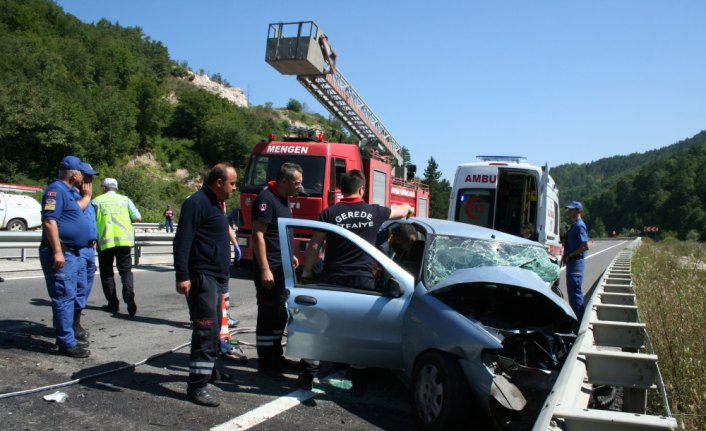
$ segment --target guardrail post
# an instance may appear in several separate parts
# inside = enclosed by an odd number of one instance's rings
[[[141,252],[141,248],[139,244],[135,242],[134,249],[133,257],[134,261],[134,266],[138,266],[139,264]]]
[[[21,251],[21,260],[22,262],[26,262],[27,258],[27,250],[26,248],[22,248]]]

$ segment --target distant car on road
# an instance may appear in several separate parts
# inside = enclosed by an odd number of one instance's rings
[[[289,317],[287,355],[396,371],[411,392],[416,424],[423,430],[452,429],[468,425],[475,414],[486,411],[497,423],[532,424],[575,339],[576,317],[566,302],[550,290],[550,286],[559,276],[559,269],[541,244],[497,231],[459,222],[421,218],[396,222],[413,223],[418,233],[418,240],[396,262],[355,234],[333,225],[309,220],[279,219],[283,260],[288,263],[295,252],[291,241],[293,229],[315,229],[346,238],[372,257],[380,268],[374,291],[299,279],[293,266],[285,266],[286,287],[289,291],[288,306]]]
[[[37,228],[41,226],[41,205],[33,197],[0,192],[0,229],[11,231],[25,231],[29,229]]]

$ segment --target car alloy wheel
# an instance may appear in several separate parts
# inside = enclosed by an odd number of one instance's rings
[[[8,231],[26,231],[27,229],[26,224],[21,220],[17,219],[13,219],[8,223],[7,228]]]
[[[432,351],[422,355],[417,362],[414,373],[413,394],[415,413],[415,420],[419,428],[428,431],[456,429],[464,426],[470,410],[470,391],[464,374],[456,358],[448,354]]]

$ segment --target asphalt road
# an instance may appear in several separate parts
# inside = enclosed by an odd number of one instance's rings
[[[73,359],[57,355],[54,345],[51,310],[43,280],[36,263],[18,264],[15,260],[0,257],[0,273],[6,280],[0,284],[0,421],[2,430],[142,430],[146,429],[201,430],[223,425],[218,429],[291,430],[408,430],[413,428],[411,408],[407,391],[391,374],[383,370],[374,370],[368,394],[361,398],[352,397],[349,390],[350,382],[328,367],[324,371],[333,373],[316,384],[314,394],[296,391],[296,365],[290,368],[287,381],[278,384],[257,375],[254,327],[256,315],[254,286],[249,271],[234,268],[230,282],[232,300],[231,311],[242,322],[234,335],[240,341],[249,359],[247,365],[219,361],[220,368],[232,374],[233,381],[215,384],[213,391],[222,404],[216,409],[197,406],[187,401],[185,397],[190,331],[185,300],[174,291],[174,273],[163,257],[147,257],[135,274],[137,316],[129,318],[122,303],[121,314],[113,315],[99,309],[105,303],[98,279],[81,323],[91,332],[91,358]],[[627,243],[611,242],[593,243],[584,283],[585,290],[592,288],[611,260]],[[64,403],[46,401],[43,397],[58,391],[68,396]]]

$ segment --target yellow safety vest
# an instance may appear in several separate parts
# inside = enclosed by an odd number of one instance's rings
[[[96,207],[96,218],[98,234],[98,249],[103,250],[121,246],[128,246],[132,247],[134,244],[134,234],[128,204],[129,199],[125,196],[112,192],[108,192],[94,199],[93,202]]]

